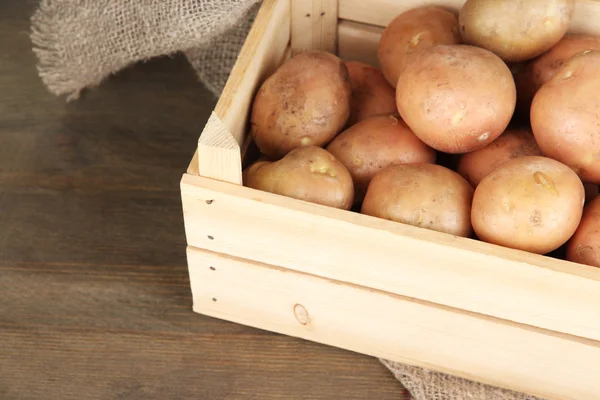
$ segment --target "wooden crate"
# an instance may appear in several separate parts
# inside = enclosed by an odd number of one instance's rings
[[[197,151],[181,184],[194,312],[362,353],[419,366],[550,399],[600,399],[600,269],[541,256],[258,191],[242,186],[242,160],[248,146],[248,115],[253,97],[262,81],[293,54],[305,49],[324,49],[345,58],[376,64],[376,46],[384,26],[399,13],[422,4],[438,4],[457,11],[464,1],[454,0],[265,0],[220,99],[200,137]],[[600,2],[579,0],[570,32],[600,33]]]

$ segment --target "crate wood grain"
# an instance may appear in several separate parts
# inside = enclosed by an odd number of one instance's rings
[[[300,201],[290,202],[288,198],[237,185],[232,185],[200,177],[186,176],[183,181],[186,234],[189,245],[254,261],[419,299],[559,332],[600,340],[600,269],[554,259],[521,251],[510,251],[498,246],[359,214]]]
[[[568,399],[596,399],[600,390],[597,368],[600,352],[600,343],[512,323],[354,285],[194,248],[187,248],[195,311],[200,313],[263,329],[367,354],[423,367],[502,387],[508,387],[545,398]]]
[[[251,326],[443,372],[554,400],[575,399],[600,399],[600,381],[594,367],[600,362],[600,269],[515,250],[263,192],[242,186],[242,164],[252,147],[249,121],[252,100],[261,83],[283,62],[300,51],[313,48],[335,52],[345,60],[360,60],[377,66],[377,43],[386,24],[402,11],[425,4],[437,4],[457,11],[464,0],[371,0],[367,2],[356,0],[264,0],[217,106],[199,138],[198,147],[181,182],[181,189],[194,311]],[[600,1],[579,0],[569,32],[600,34]]]

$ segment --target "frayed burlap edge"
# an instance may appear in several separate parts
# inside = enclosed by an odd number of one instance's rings
[[[545,400],[533,396],[480,383],[443,373],[432,371],[427,369],[382,359],[379,359],[381,363],[392,372],[395,377],[410,393],[415,400]]]

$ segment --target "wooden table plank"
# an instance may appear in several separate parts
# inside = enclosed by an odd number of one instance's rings
[[[85,92],[80,100],[68,104],[48,93],[37,76],[28,36],[29,18],[38,0],[13,0],[0,2],[0,209],[0,398],[4,400],[169,399],[401,399],[406,397],[398,382],[376,359],[211,318],[193,313],[185,256],[185,241],[178,182],[193,153],[198,136],[216,101],[198,82],[184,57],[162,58],[126,69],[96,89]]]

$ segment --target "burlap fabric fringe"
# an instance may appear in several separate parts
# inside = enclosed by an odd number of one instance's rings
[[[38,9],[32,17],[31,37],[38,60],[39,75],[49,90],[56,95],[66,95],[68,100],[76,99],[82,90],[96,86],[112,74],[136,62],[147,60],[153,57],[183,52],[197,73],[199,80],[217,96],[222,90],[257,11],[259,0],[42,0]],[[380,360],[410,392],[414,400],[538,400],[533,397],[481,384],[412,366]]]

